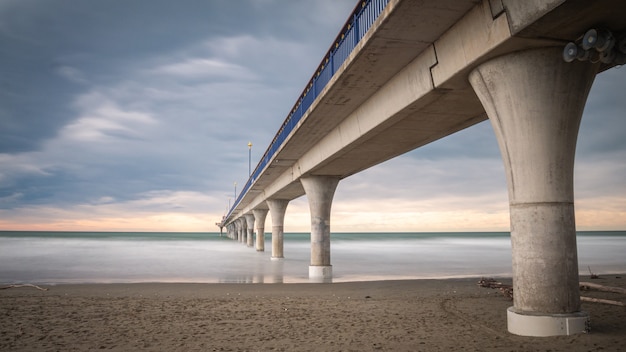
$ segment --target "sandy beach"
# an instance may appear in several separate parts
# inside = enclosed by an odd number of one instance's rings
[[[496,290],[479,287],[476,283],[478,278],[466,279],[357,282],[326,284],[103,284],[46,286],[48,292],[29,287],[0,290],[0,351],[83,351],[102,350],[125,351],[137,350],[152,351],[623,351],[626,345],[626,308],[594,303],[583,302],[583,309],[591,314],[592,328],[591,333],[565,337],[533,338],[510,335],[506,330],[506,309],[513,303]],[[605,275],[593,282],[611,286],[626,287],[626,275]],[[625,297],[619,294],[587,291],[582,295],[624,301]],[[504,283],[511,283],[506,279],[498,279]]]

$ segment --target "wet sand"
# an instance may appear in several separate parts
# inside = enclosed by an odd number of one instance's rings
[[[582,308],[591,314],[592,331],[587,334],[545,338],[522,337],[509,334],[506,329],[506,309],[513,303],[496,290],[479,287],[476,283],[478,278],[466,279],[434,280],[382,281],[321,284],[100,284],[46,286],[49,291],[40,291],[33,288],[16,288],[0,290],[0,351],[84,351],[103,350],[126,351],[138,350],[147,351],[622,351],[626,349],[626,308],[594,303],[583,302]],[[605,275],[596,280],[580,279],[609,286],[626,287],[626,275]],[[626,297],[619,294],[590,291],[582,294],[586,296],[625,301]],[[499,279],[504,283],[510,283],[510,279]]]

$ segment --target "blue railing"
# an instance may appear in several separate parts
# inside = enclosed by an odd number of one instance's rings
[[[243,198],[251,186],[268,164],[312,104],[334,75],[352,52],[369,29],[383,11],[389,0],[366,0],[360,1],[323,59],[321,63],[280,128],[246,183],[226,216],[228,219]]]

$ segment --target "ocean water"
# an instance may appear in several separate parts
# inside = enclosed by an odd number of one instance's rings
[[[310,261],[310,238],[308,233],[286,233],[284,243],[285,260],[271,261],[271,234],[266,234],[265,253],[215,233],[130,233],[108,232],[22,232],[0,231],[0,283],[33,283],[38,284],[83,283],[176,282],[207,282],[276,283],[308,282],[308,268]],[[511,275],[511,255],[510,234],[506,232],[473,233],[332,233],[331,238],[331,262],[333,266],[333,282],[485,276],[502,277]],[[611,232],[581,232],[577,233],[579,270],[583,274],[588,274],[590,269],[597,274],[626,273],[626,231]]]

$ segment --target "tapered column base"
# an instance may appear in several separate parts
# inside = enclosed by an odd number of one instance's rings
[[[309,266],[309,281],[315,283],[332,283],[332,266]]]
[[[516,312],[514,307],[508,307],[507,314],[508,331],[513,334],[523,336],[532,336],[541,337],[570,335],[589,332],[590,328],[590,321],[588,313],[584,312],[579,312],[567,314],[551,314],[547,315],[531,314],[523,314]]]

